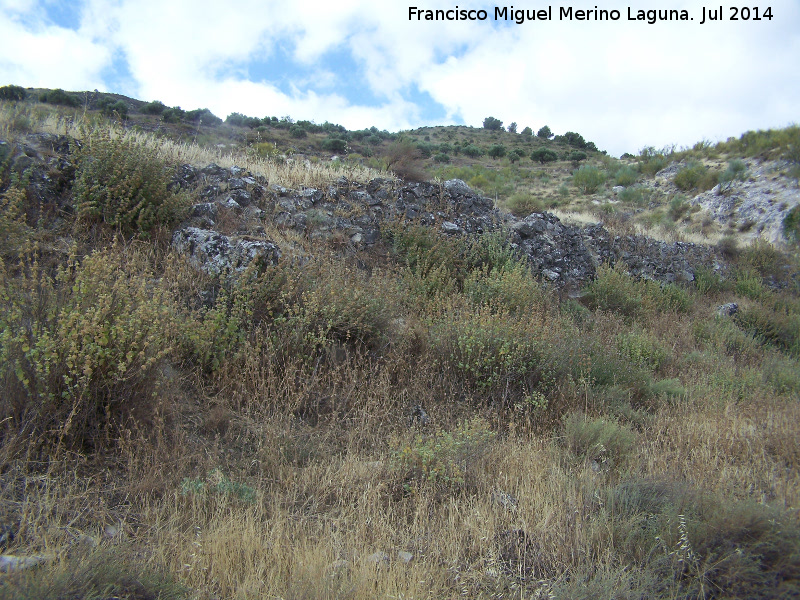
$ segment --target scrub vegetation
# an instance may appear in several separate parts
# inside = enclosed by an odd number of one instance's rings
[[[691,284],[665,284],[633,278],[619,267],[600,265],[595,280],[568,297],[536,280],[499,233],[449,238],[429,228],[399,221],[387,225],[374,248],[355,250],[309,236],[290,239],[295,251],[263,270],[213,276],[199,272],[169,246],[170,227],[198,194],[169,190],[169,174],[181,164],[237,164],[286,187],[324,186],[343,176],[365,182],[395,165],[443,178],[460,177],[520,214],[553,206],[567,209],[609,185],[625,185],[630,207],[662,207],[668,220],[686,218],[682,204],[636,187],[677,155],[650,149],[620,161],[583,145],[588,165],[573,168],[569,155],[584,138],[499,129],[433,128],[395,134],[317,130],[303,123],[306,137],[244,117],[165,124],[155,103],[129,104],[127,125],[97,109],[44,103],[30,90],[26,98],[0,102],[0,139],[9,146],[29,132],[66,134],[75,148],[75,178],[56,212],[43,211],[26,175],[14,170],[0,145],[0,537],[5,555],[42,557],[39,567],[0,574],[0,598],[665,598],[790,598],[800,595],[800,286],[798,254],[765,244],[738,245],[734,231],[724,244],[728,275],[702,270]],[[785,153],[784,134],[763,132],[747,138],[685,151],[696,162],[725,153]],[[527,148],[518,159],[467,156],[458,149],[496,145]],[[333,163],[301,149],[343,139],[350,153]],[[423,158],[423,142],[450,156],[450,164]],[[536,147],[552,148],[559,160],[548,162],[529,158]],[[740,308],[733,316],[719,316],[717,306],[734,301]],[[282,240],[287,235],[265,222],[267,236]]]

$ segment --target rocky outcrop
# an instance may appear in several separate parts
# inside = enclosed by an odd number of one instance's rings
[[[787,243],[783,233],[783,222],[789,212],[800,203],[800,190],[797,183],[784,175],[791,165],[781,161],[761,161],[757,159],[749,159],[745,161],[746,169],[744,180],[735,180],[723,187],[718,185],[689,199],[690,203],[703,209],[718,223],[737,229],[743,236],[760,237],[774,244],[781,245]],[[674,185],[674,179],[678,172],[687,165],[681,163],[674,163],[655,174],[654,187],[667,187],[675,193],[682,193]]]
[[[212,275],[217,275],[227,271],[240,272],[254,263],[259,267],[275,264],[281,255],[280,248],[270,241],[241,237],[229,237],[210,230],[193,227],[187,227],[174,232],[172,243],[176,250],[189,256],[192,264]]]
[[[176,170],[169,187],[184,189],[196,200],[183,224],[173,233],[172,244],[177,250],[188,255],[195,266],[211,274],[241,271],[254,262],[259,268],[278,261],[282,250],[265,235],[268,228],[290,229],[316,240],[336,235],[354,249],[368,248],[381,240],[381,229],[388,221],[428,226],[447,236],[471,236],[499,230],[507,232],[510,246],[527,259],[535,275],[556,286],[580,285],[594,279],[597,265],[623,263],[631,274],[665,282],[692,281],[697,267],[719,268],[721,261],[710,248],[694,244],[661,242],[642,236],[614,236],[600,225],[580,228],[562,223],[555,215],[537,212],[520,219],[496,209],[492,200],[474,192],[465,182],[455,179],[442,184],[409,182],[379,178],[363,183],[340,179],[322,188],[286,189],[238,167],[227,168],[214,164],[201,168],[185,164]],[[71,139],[38,133],[12,144],[0,142],[0,166],[27,178],[30,206],[53,207],[51,214],[63,215],[71,211],[70,190],[75,174],[70,152]],[[755,178],[763,183],[744,182],[727,196],[701,195],[695,199],[720,212],[738,211],[739,219],[752,217],[747,199],[761,193],[762,214],[777,222],[799,199],[790,195],[789,199],[762,186],[778,185],[766,175]],[[678,171],[674,168],[656,179],[666,181]]]
[[[633,275],[668,282],[693,281],[696,266],[715,268],[717,264],[714,252],[707,247],[681,242],[667,243],[640,236],[613,236],[599,224],[584,228],[567,225],[550,213],[534,213],[521,220],[495,209],[492,200],[475,193],[465,182],[455,179],[440,185],[432,183],[412,183],[386,179],[374,179],[365,184],[340,179],[323,190],[312,188],[293,190],[273,185],[238,168],[224,169],[214,164],[202,169],[185,166],[179,170],[174,184],[198,189],[201,201],[192,207],[189,220],[175,235],[173,244],[181,251],[190,253],[196,263],[212,274],[226,269],[241,270],[250,256],[275,258],[281,251],[270,242],[257,250],[213,231],[221,213],[233,214],[240,235],[263,237],[267,221],[280,228],[292,229],[311,238],[325,238],[336,232],[344,234],[354,248],[368,247],[378,242],[382,224],[390,220],[429,226],[448,236],[475,235],[498,230],[507,231],[511,247],[527,259],[534,273],[556,286],[585,283],[595,278],[597,264],[622,262]]]

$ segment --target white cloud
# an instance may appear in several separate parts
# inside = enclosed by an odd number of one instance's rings
[[[224,6],[210,0],[85,0],[79,33],[62,28],[35,16],[44,12],[35,0],[0,0],[0,36],[7,48],[25,48],[24,53],[0,55],[0,78],[13,83],[73,89],[103,89],[102,75],[115,55],[125,57],[133,87],[117,91],[186,108],[207,107],[223,117],[233,111],[260,116],[290,114],[297,118],[335,121],[353,128],[374,125],[391,130],[427,124],[419,120],[425,109],[407,100],[412,89],[428,94],[442,106],[447,118],[478,126],[488,115],[536,128],[547,123],[555,132],[576,131],[617,155],[646,145],[689,144],[703,138],[720,139],[749,129],[786,125],[800,114],[800,85],[794,64],[800,56],[800,7],[795,0],[770,0],[774,19],[733,23],[629,23],[623,2],[608,0],[602,8],[620,8],[624,17],[618,22],[531,22],[503,27],[487,22],[429,22],[408,20],[409,2],[362,0],[320,1],[237,0]],[[253,61],[268,63],[287,56],[298,75],[289,84],[267,74],[262,81],[248,81],[248,65]],[[351,81],[381,102],[379,107],[365,106],[344,88]],[[701,4],[696,0],[676,0],[670,8],[686,8],[699,21]],[[325,60],[333,52],[351,57],[345,71]],[[634,8],[664,8],[650,1],[639,1]],[[469,1],[458,3],[460,8],[492,8]]]
[[[40,87],[76,89],[95,89],[103,86],[100,72],[111,63],[111,54],[108,48],[86,39],[75,31],[53,25],[41,23],[34,27],[29,28],[22,24],[20,17],[28,17],[39,8],[32,2],[5,0],[0,13],[0,39],[3,45],[3,53],[0,57],[0,81],[28,87]]]

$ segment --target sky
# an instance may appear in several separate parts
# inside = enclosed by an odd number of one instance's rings
[[[699,141],[719,141],[749,130],[784,127],[800,121],[800,0],[768,0],[756,10],[752,1],[747,19],[732,20],[737,4],[706,4],[692,0],[612,0],[581,4],[521,1],[514,5],[463,1],[458,3],[381,0],[228,0],[0,0],[0,85],[114,92],[147,101],[157,100],[186,109],[207,108],[223,119],[233,111],[256,117],[273,116],[341,124],[352,130],[373,126],[394,132],[429,125],[455,124],[480,127],[487,115],[535,131],[547,124],[556,135],[574,130],[614,156],[648,147],[690,146]],[[464,15],[483,18],[432,21],[410,17],[411,9],[477,11]],[[503,19],[502,11],[550,11],[532,20]],[[647,21],[648,10],[674,11],[679,19]],[[578,19],[578,10],[593,11]]]

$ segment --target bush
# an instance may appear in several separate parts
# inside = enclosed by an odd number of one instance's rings
[[[506,207],[512,214],[518,217],[524,217],[536,212],[541,212],[545,210],[547,206],[543,199],[531,195],[523,192],[515,192],[506,202]]]
[[[518,148],[511,151],[508,156],[511,162],[514,163],[518,161],[526,155],[525,151]]]
[[[347,144],[345,140],[336,138],[329,138],[322,141],[321,145],[323,150],[330,152],[341,153],[346,152],[347,148]]]
[[[22,101],[27,97],[27,93],[25,89],[20,86],[12,85],[8,85],[0,87],[0,100],[13,101]]]
[[[122,100],[114,101],[113,98],[105,97],[98,102],[98,106],[100,107],[103,114],[110,116],[116,115],[123,119],[127,118],[129,109],[126,103]]]
[[[289,132],[292,137],[297,139],[301,139],[307,137],[307,133],[305,129],[295,124],[289,128]]]
[[[168,108],[161,102],[157,100],[148,103],[142,106],[140,110],[141,113],[151,115],[160,115]]]
[[[614,176],[614,183],[618,186],[630,186],[636,182],[638,178],[638,172],[632,167],[626,165],[617,170]]]
[[[162,120],[167,123],[178,123],[182,121],[186,113],[181,108],[176,106],[176,107],[169,108],[162,111]]]
[[[462,148],[462,152],[467,156],[472,158],[476,158],[482,156],[484,152],[481,148],[473,144],[470,144]]]
[[[581,135],[574,132],[566,132],[562,137],[564,142],[571,146],[575,148],[582,149],[587,149],[587,143]]]
[[[736,159],[729,162],[727,169],[723,173],[718,176],[718,182],[720,186],[720,192],[724,193],[731,189],[732,186],[735,181],[744,181],[747,177],[747,169],[744,161]]]
[[[421,162],[421,153],[417,147],[408,142],[401,141],[390,144],[386,151],[385,157],[387,168],[392,171],[399,177],[408,181],[425,181],[427,177]]]
[[[582,151],[572,151],[569,155],[569,159],[574,164],[572,165],[577,166],[579,162],[586,160],[588,157],[587,153]]]
[[[73,260],[53,276],[42,272],[32,260],[20,276],[11,279],[3,264],[0,279],[2,343],[0,347],[0,372],[5,393],[2,403],[3,418],[11,418],[20,427],[47,434],[51,442],[99,446],[103,444],[102,430],[120,425],[124,416],[151,404],[155,374],[161,360],[171,353],[174,333],[174,305],[165,289],[155,284],[140,251],[115,247],[110,250],[93,253],[80,262]]]
[[[641,207],[647,204],[649,192],[647,188],[636,186],[628,187],[620,192],[617,197],[622,202],[634,205],[638,207]]]
[[[80,105],[80,101],[74,94],[70,94],[59,88],[57,89],[42,93],[39,98],[41,102],[58,105],[70,106],[71,107],[76,107]]]
[[[483,122],[483,128],[494,131],[501,131],[503,128],[503,122],[493,117],[486,117]]]
[[[574,173],[573,178],[573,183],[583,194],[587,195],[596,192],[605,183],[605,176],[602,171],[592,166],[583,166]]]
[[[194,123],[201,123],[204,125],[212,127],[216,126],[222,123],[222,119],[213,114],[209,109],[205,108],[201,109],[197,109],[186,112],[185,117],[186,121]]]
[[[532,137],[533,133],[531,128],[527,126],[521,131],[521,135],[528,137]]]
[[[636,435],[629,428],[610,419],[600,418],[589,418],[581,414],[571,413],[564,420],[565,445],[573,454],[587,461],[594,461],[601,463],[611,460],[614,465],[622,463],[635,443]]]
[[[532,160],[538,162],[542,164],[549,162],[553,162],[558,160],[558,156],[556,152],[547,148],[540,148],[533,151],[530,156]]]
[[[734,317],[734,322],[743,330],[761,342],[771,344],[786,353],[797,357],[800,356],[800,313],[772,309],[756,305],[740,310]]]
[[[451,159],[449,155],[445,153],[437,153],[433,158],[435,162],[442,163],[449,163]]]
[[[450,489],[463,487],[481,459],[489,450],[496,434],[490,430],[487,422],[479,418],[460,424],[454,432],[439,432],[433,436],[417,435],[412,442],[394,450],[393,465],[407,481],[428,482],[435,485]]]
[[[122,137],[120,133],[106,130],[86,140],[79,151],[75,185],[75,200],[78,222],[84,229],[100,223],[118,230],[124,235],[146,234],[159,225],[169,226],[179,219],[187,202],[183,194],[169,190],[171,170],[158,155],[158,150],[132,138]]]
[[[238,113],[231,113],[226,117],[225,122],[230,125],[254,129],[262,125],[262,120],[256,117],[251,117]]]
[[[789,211],[784,218],[783,223],[783,236],[789,241],[800,243],[800,204]]]
[[[539,129],[537,133],[537,137],[544,139],[549,139],[553,137],[553,134],[550,129],[549,126],[546,125]]]
[[[669,355],[668,349],[658,340],[652,336],[645,333],[630,332],[618,334],[615,340],[616,347],[621,356],[635,365],[642,366],[652,371],[656,371],[662,367],[668,359]]]
[[[507,150],[505,146],[501,144],[495,144],[489,147],[488,154],[489,156],[496,159],[505,156],[507,152]]]

